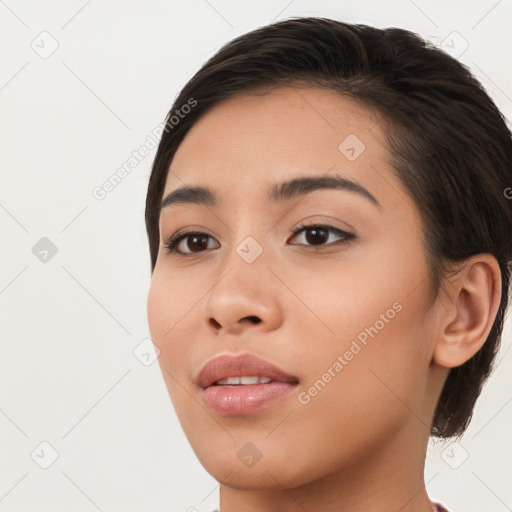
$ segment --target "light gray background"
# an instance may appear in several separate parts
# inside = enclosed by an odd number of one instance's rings
[[[146,297],[151,276],[144,222],[144,199],[155,148],[101,201],[91,193],[125,163],[164,118],[181,86],[223,43],[254,28],[289,16],[316,15],[380,26],[395,26],[413,30],[447,49],[472,68],[508,119],[512,110],[512,77],[511,0],[453,1],[255,1],[213,0],[126,2],[91,0],[39,2],[0,0],[0,174],[0,343],[0,508],[4,511],[211,511],[218,503],[218,483],[200,466],[179,425],[152,350],[146,316]],[[512,511],[510,427],[512,423],[511,331],[510,320],[497,368],[479,401],[469,430],[458,445],[430,445],[425,476],[430,497],[445,503],[452,512]],[[39,242],[45,236],[58,248],[53,256],[47,241]]]

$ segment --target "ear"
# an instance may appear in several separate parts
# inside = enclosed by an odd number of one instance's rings
[[[478,254],[464,261],[461,268],[455,277],[447,279],[445,283],[446,298],[443,302],[446,307],[441,314],[438,338],[434,351],[433,359],[437,364],[446,368],[453,368],[461,365],[471,358],[484,344],[493,325],[499,306],[501,298],[501,273],[497,260],[490,254]]]

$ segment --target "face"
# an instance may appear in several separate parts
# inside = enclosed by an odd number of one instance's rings
[[[148,320],[153,341],[161,351],[159,361],[172,402],[185,433],[201,463],[216,479],[233,488],[289,488],[306,485],[347,468],[414,436],[427,435],[433,406],[429,370],[433,350],[432,327],[433,313],[420,217],[412,200],[391,169],[378,115],[329,90],[280,88],[263,95],[242,94],[228,99],[211,110],[192,127],[175,155],[168,174],[163,197],[183,186],[208,188],[217,198],[205,204],[183,194],[162,209],[160,220],[161,245],[148,296]],[[270,383],[217,384],[205,389],[196,381],[204,365],[213,357],[248,355],[260,358],[285,372]],[[269,368],[235,363],[235,367],[214,366],[238,375],[265,376]],[[180,236],[171,253],[164,245],[175,233]],[[308,177],[301,187],[278,184]]]

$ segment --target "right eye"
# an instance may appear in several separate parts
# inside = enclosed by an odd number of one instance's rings
[[[208,247],[208,238],[213,239],[211,236],[205,233],[189,231],[184,233],[179,232],[171,236],[169,240],[162,245],[167,249],[168,254],[174,253],[175,255],[184,256],[198,254],[205,249],[217,248],[215,247]],[[188,253],[185,249],[185,248],[189,249]],[[200,249],[197,251],[192,249]]]

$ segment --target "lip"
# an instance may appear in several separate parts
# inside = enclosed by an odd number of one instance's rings
[[[268,377],[275,381],[287,383],[297,383],[298,379],[271,363],[259,357],[249,354],[231,355],[223,354],[215,357],[209,360],[202,368],[196,380],[197,384],[202,388],[206,388],[219,380],[237,376],[249,376]]]
[[[214,412],[223,416],[244,415],[253,413],[261,409],[270,403],[284,397],[296,388],[299,381],[295,376],[289,374],[270,362],[251,354],[229,355],[224,354],[210,359],[203,367],[197,377],[196,382],[202,389],[202,397],[206,405]],[[215,381],[238,376],[248,376],[269,377],[273,381],[265,384],[216,385]]]

